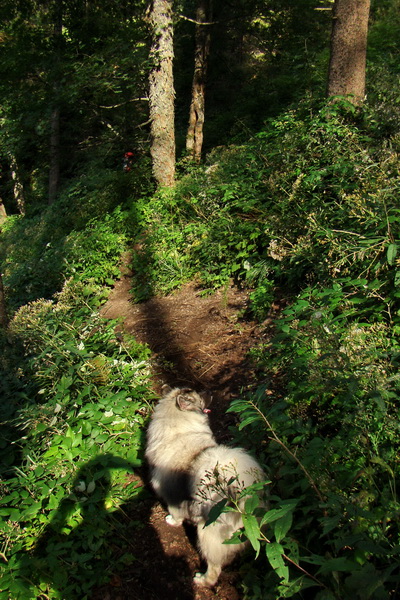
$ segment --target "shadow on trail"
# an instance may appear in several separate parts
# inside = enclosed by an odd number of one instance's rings
[[[150,520],[154,501],[145,490],[141,481],[134,473],[132,465],[124,459],[107,454],[98,456],[84,465],[79,471],[73,483],[70,495],[61,502],[48,526],[38,540],[32,553],[26,554],[19,566],[19,574],[24,581],[34,583],[47,582],[50,588],[57,590],[57,597],[67,600],[86,598],[93,600],[160,600],[158,598],[192,600],[191,575],[184,559],[166,555]],[[110,493],[113,470],[123,470],[126,474],[127,485],[132,482],[132,500],[113,510]],[[188,582],[183,587],[182,581]],[[43,598],[50,597],[43,593]]]
[[[191,359],[187,356],[187,352],[183,346],[179,342],[173,328],[173,319],[164,306],[157,298],[153,298],[140,305],[140,311],[143,316],[145,325],[145,338],[147,343],[157,358],[157,372],[164,382],[172,387],[187,386],[200,390],[203,386],[207,385],[204,380],[197,375],[191,365]]]

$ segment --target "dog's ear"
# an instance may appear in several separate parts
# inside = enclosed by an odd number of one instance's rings
[[[164,384],[161,389],[162,395],[165,396],[172,391],[172,389],[168,384]]]
[[[187,395],[183,394],[179,394],[177,397],[176,402],[177,405],[180,410],[185,411],[194,410],[195,408],[194,403],[191,397]]]

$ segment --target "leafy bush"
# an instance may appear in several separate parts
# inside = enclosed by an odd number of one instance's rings
[[[97,311],[101,298],[95,285],[77,283],[70,280],[55,300],[39,300],[21,307],[12,320],[10,331],[14,344],[11,350],[4,344],[1,385],[4,399],[2,420],[5,429],[1,444],[2,458],[0,513],[3,517],[2,534],[4,542],[2,554],[6,562],[3,569],[0,597],[27,599],[44,595],[54,598],[76,597],[87,598],[92,587],[108,579],[118,566],[135,560],[112,540],[135,524],[126,519],[119,507],[142,492],[135,477],[127,478],[141,463],[143,426],[149,411],[149,350],[133,341],[117,342],[114,331],[115,322],[103,322]]]
[[[398,395],[400,262],[398,257],[400,214],[397,204],[399,149],[396,117],[385,127],[375,117],[388,113],[387,104],[355,110],[347,101],[317,105],[307,98],[299,106],[267,122],[264,129],[246,144],[213,150],[204,166],[180,166],[184,174],[174,190],[147,197],[146,180],[135,195],[133,180],[101,176],[98,183],[90,176],[70,186],[60,204],[28,219],[10,218],[2,236],[2,257],[10,306],[20,307],[12,321],[13,348],[4,335],[0,389],[7,400],[2,407],[6,433],[3,449],[5,464],[2,482],[6,566],[2,583],[7,597],[28,598],[45,594],[86,598],[93,583],[107,576],[109,552],[114,551],[117,563],[133,560],[114,544],[107,546],[109,529],[120,532],[121,514],[118,508],[135,489],[126,484],[126,471],[139,464],[148,397],[148,350],[134,342],[116,343],[113,326],[101,322],[96,310],[116,274],[120,253],[133,240],[133,295],[138,302],[156,293],[167,293],[193,277],[207,290],[231,282],[248,287],[252,314],[261,321],[267,317],[276,286],[288,301],[272,342],[251,351],[262,381],[271,381],[254,395],[237,401],[230,409],[240,416],[239,430],[267,466],[271,486],[270,509],[265,513],[252,492],[244,512],[244,531],[258,555],[258,567],[244,566],[243,589],[248,600],[294,597],[378,600],[395,596],[399,592],[398,523],[399,432],[397,399]]]
[[[72,275],[77,279],[87,282],[91,280],[110,284],[120,273],[118,266],[120,257],[127,244],[127,237],[124,230],[125,213],[119,208],[99,218],[89,220],[83,229],[69,231],[68,224],[60,222],[60,212],[53,208],[41,215],[29,219],[13,218],[7,220],[2,237],[1,250],[4,273],[4,280],[10,305],[21,305],[37,298],[48,298],[61,289],[64,281]]]
[[[217,287],[230,279],[250,287],[251,312],[261,321],[267,316],[276,286],[291,301],[277,324],[274,341],[251,352],[262,379],[271,379],[268,388],[261,387],[256,394],[233,403],[231,410],[240,414],[239,433],[263,458],[271,484],[270,510],[263,514],[253,494],[244,511],[244,532],[259,555],[259,567],[245,566],[243,584],[246,598],[308,597],[318,599],[382,599],[397,595],[400,584],[398,552],[400,506],[398,501],[399,455],[398,393],[400,264],[398,257],[400,215],[397,204],[399,156],[396,132],[388,144],[376,122],[376,106],[357,111],[345,101],[317,106],[308,101],[270,121],[247,145],[216,149],[208,158],[208,166],[188,169],[172,196],[157,199],[159,204],[146,207],[144,244],[148,251],[144,270],[154,289],[165,290],[194,275],[206,287]],[[157,275],[161,257],[173,256],[180,269],[171,270],[172,281]],[[222,502],[215,514],[235,507]]]
[[[317,106],[306,98],[299,106],[268,122],[263,130],[246,145],[215,149],[208,157],[208,165],[188,168],[173,192],[158,195],[135,209],[134,228],[139,220],[143,250],[135,259],[134,268],[139,277],[136,289],[148,280],[149,294],[157,290],[168,291],[195,275],[206,288],[219,287],[231,279],[242,284],[269,286],[272,281],[295,291],[312,282],[330,281],[337,277],[366,278],[369,282],[379,277],[387,288],[398,283],[396,253],[399,237],[399,213],[397,205],[398,173],[398,154],[375,136],[373,111],[367,107],[364,114],[356,113],[354,107],[345,101]]]
[[[398,500],[400,437],[397,400],[399,393],[398,363],[400,355],[400,345],[389,324],[382,316],[382,306],[371,304],[371,297],[377,302],[376,285],[367,285],[366,281],[345,279],[330,288],[309,287],[286,309],[277,324],[277,334],[270,345],[253,350],[253,359],[272,379],[269,387],[260,387],[256,395],[233,403],[230,410],[240,414],[242,435],[248,434],[263,456],[271,482],[271,509],[260,522],[260,526],[269,522],[275,514],[282,515],[283,522],[265,530],[258,528],[253,533],[264,546],[267,558],[274,571],[263,576],[251,570],[245,582],[246,598],[295,597],[303,589],[316,586],[313,598],[368,599],[388,598],[400,590],[400,564],[398,553],[400,504]],[[296,499],[284,516],[279,510]]]

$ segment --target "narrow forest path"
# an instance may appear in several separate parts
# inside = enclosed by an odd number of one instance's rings
[[[189,283],[172,295],[153,299],[140,304],[134,304],[130,293],[131,275],[127,268],[125,274],[116,284],[101,312],[102,316],[109,319],[123,318],[121,328],[151,348],[154,367],[154,389],[157,394],[165,382],[172,386],[187,386],[198,390],[207,389],[213,396],[210,419],[212,429],[219,442],[230,442],[228,428],[235,418],[225,412],[232,398],[242,391],[256,385],[256,376],[248,360],[248,351],[266,335],[269,323],[263,323],[262,334],[258,324],[245,318],[248,301],[247,293],[234,287],[223,289],[210,296],[204,296],[194,283]],[[240,595],[235,586],[238,575],[234,565],[227,567],[214,590],[197,588],[192,585],[192,577],[197,570],[204,568],[197,553],[194,532],[188,527],[172,528],[164,522],[166,512],[151,492],[142,502],[128,506],[129,517],[141,524],[139,530],[140,540],[126,540],[131,546],[130,552],[137,560],[110,585],[98,591],[92,600],[239,600]],[[146,479],[145,471],[141,476]]]

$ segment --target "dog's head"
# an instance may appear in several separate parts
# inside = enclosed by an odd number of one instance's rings
[[[212,396],[208,393],[204,391],[202,392],[197,392],[189,388],[176,388],[172,389],[167,384],[162,387],[163,397],[169,396],[170,400],[175,402],[178,409],[182,411],[192,411],[207,414],[211,412],[209,406],[212,400]]]

